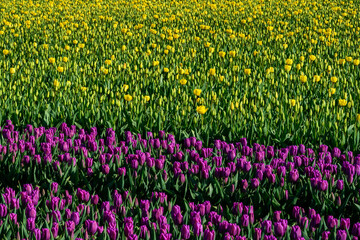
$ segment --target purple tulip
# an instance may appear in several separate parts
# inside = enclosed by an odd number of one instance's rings
[[[41,234],[41,240],[49,240],[51,237],[50,230],[47,228],[43,228]]]
[[[347,234],[345,230],[338,230],[336,236],[336,240],[346,240],[347,238]]]
[[[29,231],[33,231],[35,228],[35,219],[33,218],[28,218],[27,220],[26,229]]]
[[[18,223],[17,220],[17,214],[15,213],[11,213],[9,214],[11,222],[13,222],[13,224],[17,224]]]
[[[189,239],[190,237],[190,226],[188,225],[183,225],[181,229],[181,238],[184,239]]]
[[[36,227],[33,231],[33,235],[34,235],[36,240],[41,240],[41,230],[37,228]]]
[[[53,193],[57,193],[58,189],[58,183],[57,182],[53,182],[52,184],[51,182],[51,190]]]
[[[241,218],[241,223],[243,227],[247,227],[249,224],[249,215],[248,214],[244,214]]]
[[[292,227],[290,237],[292,238],[290,239],[296,240],[301,237],[301,231],[300,226],[296,225]]]
[[[252,180],[251,178],[251,184],[252,188],[256,189],[259,185],[260,183],[258,179],[257,178],[253,178]]]
[[[328,228],[331,229],[332,229],[338,225],[338,220],[332,216],[328,216],[326,223]]]
[[[58,223],[54,222],[51,230],[53,236],[55,239],[58,235],[59,227]]]
[[[329,231],[324,231],[323,233],[322,231],[322,236],[321,240],[328,240],[330,236],[331,232]]]
[[[294,170],[291,170],[289,174],[290,174],[290,181],[293,182],[297,182],[297,181],[299,178],[299,174],[297,169],[292,169]]]
[[[146,225],[142,225],[141,227],[140,225],[140,233],[139,237],[143,239],[150,238],[150,231],[148,229]]]
[[[260,228],[255,228],[254,239],[255,240],[260,240],[261,238],[262,232]]]
[[[108,233],[110,239],[112,240],[116,240],[117,238],[117,229],[113,227],[111,227],[107,229],[107,233]]]
[[[281,211],[274,211],[274,215],[273,220],[274,218],[274,222],[278,222],[281,218]]]
[[[214,230],[210,231],[211,230],[206,229],[204,233],[204,238],[202,239],[207,240],[215,240],[215,232]]]
[[[109,174],[110,170],[110,169],[109,165],[105,164],[106,165],[102,165],[101,168],[102,173],[106,175]]]
[[[78,225],[80,221],[80,216],[78,212],[73,212],[71,215],[70,220],[74,222],[76,224],[74,225]]]
[[[340,221],[340,229],[344,230],[348,229],[349,231],[350,227],[350,218],[341,218]]]
[[[354,224],[352,230],[352,234],[357,237],[360,237],[360,223],[358,222]]]
[[[342,190],[343,190],[344,185],[343,180],[338,179],[340,180],[337,181],[336,188],[341,191]]]
[[[326,191],[328,187],[328,183],[327,180],[322,180],[318,181],[318,189],[321,191]]]
[[[95,235],[95,234],[97,231],[98,227],[98,223],[96,221],[90,220],[86,220],[87,222],[87,232],[91,235]]]
[[[7,213],[7,206],[4,204],[0,204],[0,217],[2,218],[6,217]]]
[[[275,235],[279,236],[280,237],[284,236],[284,235],[286,231],[286,229],[282,223],[283,222],[278,222],[274,223],[274,229]]]
[[[266,235],[267,234],[271,234],[272,226],[272,222],[270,220],[266,220],[262,222],[262,227]]]
[[[70,220],[71,221],[68,221],[65,223],[66,229],[70,236],[71,235],[72,235],[75,229],[75,224],[74,222]]]

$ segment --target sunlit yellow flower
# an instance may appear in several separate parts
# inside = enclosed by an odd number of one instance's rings
[[[125,93],[129,88],[129,85],[125,84],[124,83],[123,87]]]
[[[169,68],[164,68],[164,72],[167,73],[169,72]]]
[[[71,47],[67,45],[65,46],[65,50],[67,50],[67,51],[71,49]]]
[[[48,59],[51,64],[54,64],[55,62],[55,58],[50,58]]]
[[[185,79],[181,79],[180,82],[181,85],[185,85],[187,82],[187,80]]]
[[[344,59],[348,62],[352,62],[353,60],[353,58],[351,57],[347,57]]]
[[[292,65],[293,64],[293,60],[292,59],[288,59],[285,61],[286,65]]]
[[[315,61],[316,60],[316,56],[314,55],[310,55],[309,57],[310,61]]]
[[[274,68],[273,67],[269,67],[266,71],[266,74],[274,73]]]
[[[87,90],[87,87],[81,87],[81,91],[84,92],[88,91]]]
[[[300,59],[300,61],[303,61],[301,62],[305,61],[305,57],[303,56],[301,56]]]
[[[15,68],[10,68],[10,73],[13,74],[15,73]]]
[[[209,73],[212,77],[213,76],[217,73],[216,72],[215,68],[210,68]]]
[[[251,69],[245,69],[244,72],[246,75],[250,75],[251,73]]]
[[[64,57],[63,56],[62,61],[66,63],[67,61],[68,63],[68,57]]]
[[[5,49],[4,48],[3,53],[5,55],[7,55],[11,52],[9,50]]]
[[[201,89],[194,89],[194,91],[193,91],[196,96],[200,96],[200,95],[202,91]]]
[[[106,60],[105,61],[106,66],[107,65],[111,65],[112,61],[108,59]]]
[[[124,98],[126,101],[132,101],[133,97],[130,95],[125,95]]]
[[[58,66],[57,69],[58,72],[62,73],[64,71],[64,67]]]
[[[123,50],[121,51],[125,51],[127,49],[125,45],[122,45],[121,49]]]
[[[314,75],[313,81],[315,82],[319,82],[321,77],[318,75]]]
[[[219,78],[220,81],[222,82],[224,80],[224,76],[220,75]]]
[[[331,82],[335,83],[339,80],[338,79],[337,77],[331,77]]]
[[[74,45],[78,44],[78,41],[77,40],[73,40],[73,44],[76,44]]]
[[[339,59],[339,64],[341,65],[345,64],[345,59]]]
[[[343,107],[347,105],[347,100],[345,99],[339,99],[339,104],[342,108]]]
[[[53,84],[55,88],[58,88],[60,86],[60,82],[58,80],[54,80]]]
[[[159,65],[159,61],[153,61],[153,65],[154,67]]]
[[[84,43],[80,43],[78,46],[80,47],[78,48],[84,48],[85,46],[85,44]]]
[[[146,95],[145,97],[144,95],[144,98],[146,102],[150,101],[150,96]]]
[[[203,115],[204,114],[205,114],[208,109],[209,108],[204,107],[206,106],[200,105],[202,106],[198,106],[196,109],[196,110],[198,113]]]
[[[336,93],[336,89],[334,88],[330,88],[329,91],[330,95],[332,95]]]
[[[297,64],[296,66],[297,70],[300,70],[301,68],[301,64]]]
[[[285,65],[285,71],[288,72],[290,71],[292,67],[290,66],[292,65]]]
[[[109,69],[103,68],[102,67],[102,71],[105,75],[109,73]]]
[[[225,57],[226,53],[224,51],[220,51],[219,54],[220,57]]]
[[[360,64],[360,60],[358,59],[354,59],[353,62],[354,65],[357,66]]]
[[[292,107],[296,105],[296,100],[294,99],[290,99],[290,104]]]
[[[302,83],[306,83],[307,81],[307,76],[306,75],[302,75],[300,76],[300,80]]]

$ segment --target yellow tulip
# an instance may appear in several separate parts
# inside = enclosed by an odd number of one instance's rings
[[[194,91],[193,91],[196,96],[200,96],[200,95],[202,91],[201,89],[194,89]]]
[[[185,79],[181,79],[180,82],[181,85],[185,85],[187,82],[187,80]]]
[[[62,73],[64,71],[64,67],[58,66],[57,69],[58,72]]]
[[[290,104],[292,107],[296,105],[296,100],[294,99],[290,99]]]
[[[53,84],[57,89],[60,85],[60,82],[58,80],[54,80]]]
[[[347,105],[347,100],[345,99],[339,99],[339,105],[343,107]]]
[[[200,105],[202,106],[198,106],[196,109],[196,110],[198,113],[203,115],[204,114],[205,114],[208,109],[209,108],[204,107],[206,106]]]
[[[335,83],[339,80],[338,79],[337,77],[331,77],[331,82]]]
[[[307,76],[306,75],[302,75],[300,76],[300,80],[302,83],[306,83],[307,81]]]
[[[293,64],[293,60],[292,59],[288,59],[285,61],[286,65],[292,65]]]
[[[129,102],[130,101],[132,101],[133,97],[130,95],[126,95],[125,94],[124,99]]]
[[[290,66],[292,65],[285,65],[285,71],[288,72],[290,71],[292,67]]]
[[[224,51],[220,51],[219,54],[220,57],[225,57],[226,53]]]
[[[319,75],[315,75],[313,79],[314,82],[319,82],[321,77]]]
[[[48,59],[51,64],[54,64],[55,62],[55,58],[50,58]]]

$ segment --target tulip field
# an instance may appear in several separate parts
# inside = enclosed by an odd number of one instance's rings
[[[322,0],[181,0],[57,0],[1,0],[0,6],[0,239],[53,240],[125,239],[198,240],[278,239],[283,240],[343,240],[360,239],[360,1]]]

